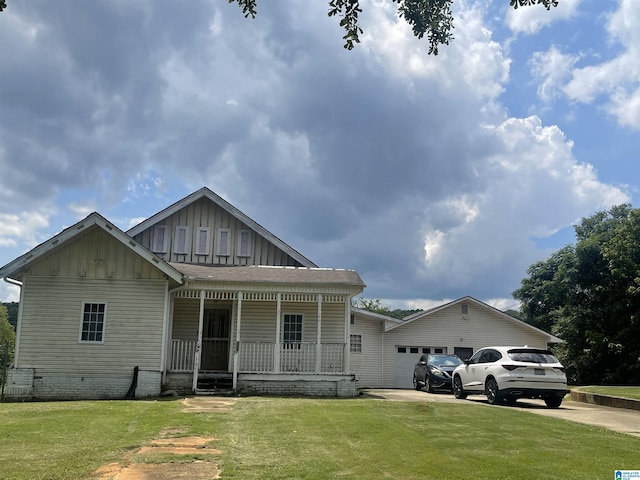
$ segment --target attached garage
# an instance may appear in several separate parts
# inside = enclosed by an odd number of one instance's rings
[[[395,353],[395,365],[394,388],[413,388],[413,373],[414,367],[422,354],[437,353],[445,353],[447,348],[439,347],[398,346],[396,346]]]
[[[464,360],[482,347],[494,345],[525,345],[546,349],[549,344],[563,342],[559,338],[534,327],[471,297],[467,296],[432,309],[416,313],[402,320],[395,319],[356,308],[352,309],[355,321],[351,328],[351,334],[357,336],[362,346],[362,352],[351,354],[352,373],[356,374],[361,388],[412,388],[413,367],[423,353],[440,353],[455,354]]]

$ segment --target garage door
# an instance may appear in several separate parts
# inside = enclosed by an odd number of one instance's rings
[[[446,348],[438,347],[412,346],[397,346],[395,356],[395,367],[394,388],[413,388],[413,375],[414,367],[422,354],[435,353],[441,353],[446,352]]]
[[[413,369],[421,354],[419,347],[410,347],[401,346],[396,347],[395,362],[395,382],[394,386],[397,388],[413,388]]]

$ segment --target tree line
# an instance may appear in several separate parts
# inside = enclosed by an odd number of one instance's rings
[[[569,382],[577,384],[640,384],[640,209],[634,209],[627,203],[582,219],[575,227],[576,243],[564,247],[555,252],[546,260],[535,263],[529,267],[519,289],[513,292],[513,297],[521,302],[521,314],[524,321],[560,337],[565,342],[554,347],[556,353],[567,368]]]

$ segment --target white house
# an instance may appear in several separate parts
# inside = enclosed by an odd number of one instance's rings
[[[15,360],[7,378],[6,397],[16,399],[110,398],[154,396],[167,389],[187,393],[230,387],[239,392],[254,393],[357,396],[357,384],[349,366],[350,310],[352,297],[362,292],[365,284],[354,270],[322,269],[205,187],[165,209],[125,233],[96,212],[1,268],[0,276],[21,287]]]
[[[0,268],[0,277],[21,287],[14,363],[9,371],[5,394],[10,399],[66,399],[154,397],[169,389],[182,393],[201,393],[230,389],[241,393],[340,396],[357,396],[359,387],[411,387],[413,366],[421,353],[446,352],[468,357],[478,348],[492,344],[519,344],[543,347],[561,340],[469,297],[399,320],[352,307],[352,298],[364,291],[364,283],[356,271],[321,268],[207,188],[202,188],[154,215],[125,233],[96,212]]]

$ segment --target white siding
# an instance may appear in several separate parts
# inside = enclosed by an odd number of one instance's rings
[[[138,366],[143,370],[160,370],[164,296],[166,288],[165,280],[127,280],[81,279],[50,277],[26,277],[24,287],[24,299],[20,342],[19,367],[36,367],[36,375],[59,372],[74,373],[112,377],[122,374],[130,378],[133,367]],[[106,302],[108,306],[103,343],[79,342],[79,335],[83,302]]]
[[[378,388],[383,386],[382,378],[383,364],[384,359],[382,354],[383,348],[383,329],[381,320],[368,318],[354,313],[354,324],[351,325],[351,334],[362,335],[362,353],[350,352],[350,362],[351,372],[357,376],[358,380],[358,386],[361,388]]]

